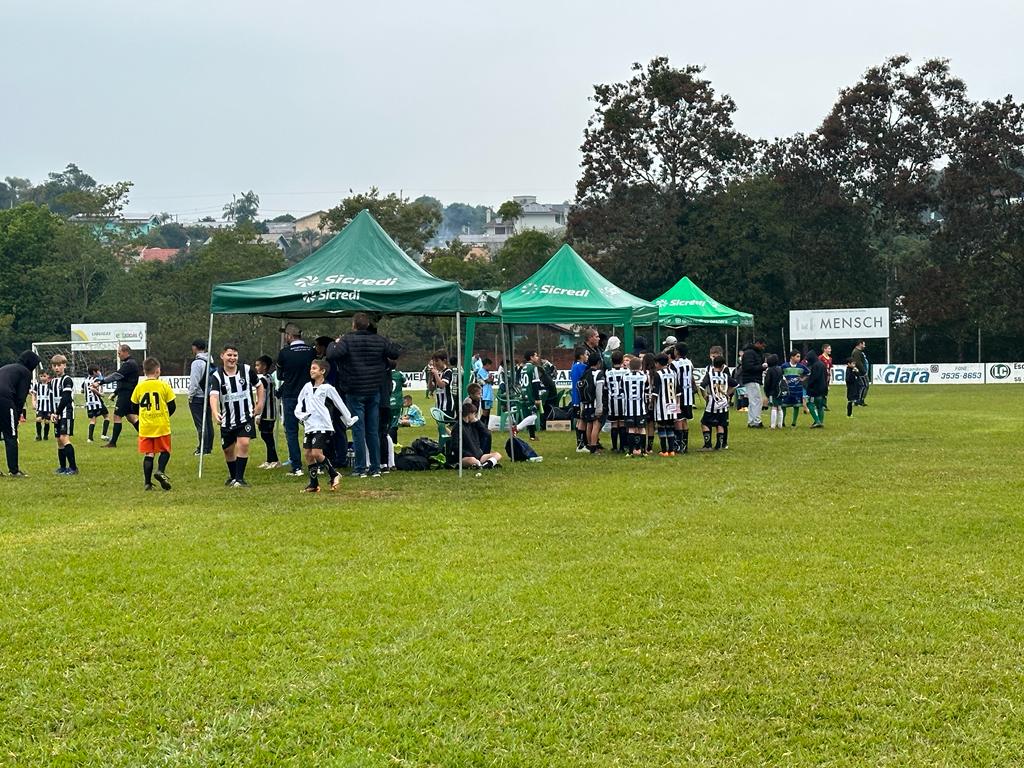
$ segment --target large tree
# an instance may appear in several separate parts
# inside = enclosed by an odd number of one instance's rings
[[[594,94],[595,109],[584,132],[582,174],[577,186],[576,207],[569,217],[568,237],[582,252],[598,261],[609,273],[654,274],[670,275],[677,272],[681,225],[688,207],[699,195],[719,188],[746,169],[753,142],[734,129],[732,119],[736,106],[730,97],[718,95],[697,66],[674,69],[665,57],[657,57],[646,66],[633,64],[634,76],[626,82],[595,85]]]
[[[22,190],[18,196],[19,200],[31,201],[46,206],[57,215],[67,218],[78,215],[93,217],[114,217],[125,207],[132,182],[122,181],[107,185],[97,183],[95,179],[74,164],[69,164],[62,172],[50,172],[46,181],[39,185]]]
[[[227,203],[223,206],[224,217],[238,225],[253,225],[258,215],[260,203],[260,198],[252,189],[234,197],[231,202]]]
[[[385,231],[410,255],[422,255],[428,241],[433,237],[442,219],[441,209],[430,200],[410,201],[392,193],[382,197],[377,187],[373,187],[367,193],[354,195],[344,199],[336,206],[327,211],[323,218],[332,229],[339,232],[361,211],[365,209],[371,213]]]

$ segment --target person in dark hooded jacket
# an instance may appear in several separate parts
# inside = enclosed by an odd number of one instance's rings
[[[25,474],[20,470],[17,433],[19,418],[24,406],[31,384],[33,373],[39,365],[40,359],[33,351],[24,351],[19,356],[17,362],[0,367],[0,437],[5,445],[7,466],[12,476],[24,478]]]
[[[813,350],[807,354],[807,360],[810,372],[805,385],[807,400],[807,406],[813,421],[811,428],[822,428],[823,426],[825,400],[828,392],[828,369]]]

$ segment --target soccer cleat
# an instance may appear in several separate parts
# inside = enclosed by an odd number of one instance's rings
[[[535,456],[528,459],[529,462],[539,463],[543,461],[543,457],[538,455],[539,456]]]
[[[110,436],[106,434],[102,434],[104,435],[101,435],[101,439],[105,442],[109,441],[110,440]]]
[[[54,474],[57,475],[63,475],[67,473],[67,469],[65,468],[58,468],[54,470]]]
[[[302,493],[319,493],[321,489],[319,486],[306,486],[299,491]]]
[[[331,481],[330,488],[331,491],[336,491],[340,485],[341,481],[341,475],[339,474]]]
[[[260,469],[268,469],[269,462],[264,462],[260,464],[259,464],[257,468]]]
[[[230,486],[234,484],[236,480],[232,477],[228,477],[224,484],[226,486]]]
[[[155,472],[154,477],[161,486],[163,490],[167,491],[171,490],[171,484],[166,474],[162,472]]]
[[[716,449],[711,446],[703,446],[700,450],[703,452],[710,452],[716,450]]]
[[[154,488],[153,484],[149,483],[148,483],[144,485],[144,491],[152,491],[155,489]]]
[[[246,481],[242,480],[235,479],[230,487],[241,488],[246,488],[250,487]]]
[[[587,446],[583,445],[579,445],[576,450],[577,453],[582,453],[589,452],[589,450]]]
[[[280,463],[275,461],[273,462],[266,462],[265,465],[261,465],[261,468],[270,469],[274,469],[280,467]]]
[[[382,474],[379,470],[370,474],[370,477],[375,478],[379,478],[383,475]]]
[[[94,440],[90,438],[91,439],[87,439],[87,443],[93,443],[94,441]]]
[[[117,448],[116,443],[111,442],[107,442],[105,445],[101,446],[101,448],[110,449]]]
[[[76,468],[67,468],[63,474],[67,476],[76,476],[79,474],[79,470]]]
[[[19,471],[11,473],[10,477],[17,478],[27,478],[28,474],[24,472],[19,470]]]
[[[305,477],[305,474],[301,468],[297,468],[286,473],[286,475],[294,477]]]

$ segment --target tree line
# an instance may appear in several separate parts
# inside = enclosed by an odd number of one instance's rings
[[[758,334],[777,340],[791,308],[889,306],[895,323],[894,358],[909,361],[913,339],[920,361],[973,357],[978,328],[983,330],[987,359],[1024,356],[1024,314],[1019,299],[1024,281],[1024,110],[1012,97],[974,103],[946,60],[930,59],[915,67],[907,57],[897,55],[866,71],[861,79],[840,91],[836,103],[814,131],[770,141],[745,136],[732,124],[736,105],[727,95],[718,94],[699,66],[673,67],[664,57],[634,67],[629,80],[594,86],[594,111],[583,132],[581,175],[565,233],[525,231],[511,237],[492,259],[472,259],[457,234],[480,230],[486,207],[370,191],[348,196],[324,214],[324,231],[337,231],[366,207],[399,245],[434,273],[470,288],[507,289],[527,278],[566,240],[610,279],[641,298],[655,298],[685,273],[723,303],[755,314]],[[258,220],[259,197],[250,189],[223,207],[234,226],[226,230],[167,221],[146,235],[95,225],[121,212],[132,183],[100,184],[73,164],[37,185],[13,176],[0,184],[0,356],[6,359],[32,341],[68,338],[69,322],[145,321],[150,326],[151,350],[170,361],[186,358],[189,341],[206,328],[211,285],[269,274],[307,256],[327,238],[304,240],[287,253],[256,241],[268,222]],[[235,317],[217,325],[249,355],[276,348],[278,321]],[[425,349],[451,343],[445,322],[398,318],[385,322],[389,333],[408,346]],[[178,248],[181,256],[167,263],[140,263],[135,259],[141,243]]]

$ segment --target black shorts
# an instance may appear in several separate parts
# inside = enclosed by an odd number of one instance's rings
[[[259,433],[266,436],[273,435],[275,431],[276,421],[261,420],[258,427]]]
[[[40,420],[50,421],[51,412],[47,411],[36,411],[36,419]]]
[[[138,415],[138,405],[131,401],[131,393],[121,393],[117,395],[115,406],[114,415],[123,418],[132,415]]]
[[[596,405],[592,404],[584,404],[580,406],[580,420],[586,423],[592,423],[597,421],[599,417],[597,416],[596,409]]]
[[[644,428],[647,420],[646,416],[628,416],[624,418],[626,426],[630,428]]]
[[[691,420],[693,417],[693,405],[680,405],[680,412],[676,419],[681,420]]]
[[[246,438],[250,439],[254,437],[256,432],[253,422],[250,420],[238,426],[230,428],[221,427],[221,440],[222,448],[226,449],[235,444],[239,438]]]
[[[709,412],[705,411],[701,419],[701,424],[708,427],[723,427],[728,426],[729,415],[727,411],[719,413]]]
[[[54,425],[54,437],[66,436],[70,437],[73,436],[74,424],[74,417],[66,417],[64,418],[58,418]]]
[[[333,440],[333,433],[325,432],[304,433],[303,448],[309,450],[319,450],[323,451],[331,445]]]
[[[662,430],[666,430],[670,431],[674,430],[675,420],[657,420],[656,425],[657,429]]]
[[[109,412],[105,404],[101,403],[97,405],[87,407],[87,414],[88,418],[95,418],[101,416],[108,416]]]
[[[0,399],[0,439],[16,439],[20,414],[11,400],[4,399]]]

